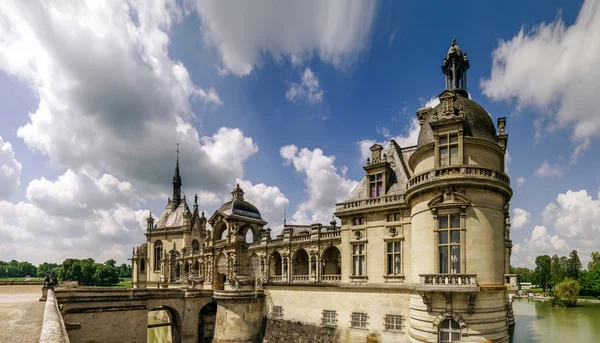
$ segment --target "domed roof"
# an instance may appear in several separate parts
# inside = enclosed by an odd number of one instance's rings
[[[481,139],[497,144],[496,130],[491,117],[485,109],[475,102],[467,98],[467,92],[461,89],[456,89],[449,91],[457,95],[453,101],[455,110],[462,110],[465,121],[463,135],[469,137]],[[418,140],[417,149],[430,143],[434,142],[433,133],[429,123],[433,121],[433,114],[441,110],[441,103],[427,114],[421,127]]]
[[[456,43],[456,39],[454,37],[451,44],[451,45],[448,51],[448,58],[451,54],[455,53],[460,56],[464,55],[461,49]]]
[[[247,201],[238,199],[234,199],[220,206],[218,210],[219,211],[229,214],[233,214],[239,216],[245,217],[262,220],[261,214],[257,208],[253,205]]]
[[[255,219],[262,220],[261,214],[257,208],[249,202],[245,201],[243,197],[244,193],[240,187],[238,183],[232,192],[232,200],[228,202],[221,205],[218,211],[225,213],[229,215],[235,215]]]

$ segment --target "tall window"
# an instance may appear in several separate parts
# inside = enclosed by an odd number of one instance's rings
[[[366,270],[365,265],[365,244],[356,244],[354,245],[353,246],[353,275],[365,275]]]
[[[351,327],[358,328],[366,328],[367,326],[367,314],[365,313],[352,312],[351,317]]]
[[[385,330],[394,331],[402,331],[403,316],[399,315],[389,315],[389,314],[385,316]]]
[[[140,273],[145,273],[145,259],[141,258],[139,263],[140,265]]]
[[[322,324],[324,325],[331,326],[335,326],[337,321],[336,318],[336,311],[328,310],[323,310],[322,319]]]
[[[198,240],[193,239],[195,240],[192,241],[191,248],[192,246],[192,251],[194,252],[198,252],[200,249],[200,245],[198,241]]]
[[[439,136],[439,146],[440,166],[457,165],[458,163],[458,135],[454,134],[444,134]]]
[[[445,319],[442,323],[439,330],[439,342],[444,343],[461,342],[461,334],[460,327],[459,323],[453,320],[449,319]]]
[[[272,318],[275,318],[279,319],[283,318],[283,310],[282,306],[273,306],[272,311]]]
[[[154,245],[154,271],[156,271],[160,270],[161,258],[163,249],[162,242],[160,241],[156,241]]]
[[[387,214],[386,219],[389,222],[396,221],[400,221],[400,213],[389,213],[391,214]]]
[[[401,275],[401,242],[387,242],[387,275]]]
[[[383,175],[384,174],[380,173],[378,174],[370,175],[369,177],[370,193],[370,197],[373,198],[379,197],[383,195]]]
[[[461,232],[460,227],[460,215],[444,215],[439,217],[439,229],[438,233],[439,243],[439,273],[445,273],[456,274],[460,273],[460,255],[461,245],[460,236]]]

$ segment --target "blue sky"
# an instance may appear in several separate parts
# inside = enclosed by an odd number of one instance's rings
[[[343,200],[363,174],[364,147],[393,138],[404,145],[415,144],[415,111],[434,99],[445,87],[440,65],[453,37],[469,57],[468,91],[494,118],[507,117],[509,167],[514,193],[510,208],[513,219],[513,264],[531,266],[538,253],[566,255],[576,248],[585,262],[600,244],[600,160],[597,155],[600,116],[593,97],[599,88],[600,5],[595,1],[457,1],[448,9],[443,2],[345,1],[292,3],[264,0],[251,5],[221,1],[196,1],[174,2],[162,0],[149,5],[133,1],[100,5],[89,2],[61,6],[10,1],[0,11],[0,87],[0,259],[26,259],[34,262],[59,261],[67,257],[127,258],[132,245],[141,243],[147,212],[161,213],[171,189],[176,143],[180,142],[183,191],[190,199],[198,192],[201,208],[210,213],[230,197],[229,193],[238,181],[275,231],[280,230],[285,206],[291,222],[329,221],[335,203]]]

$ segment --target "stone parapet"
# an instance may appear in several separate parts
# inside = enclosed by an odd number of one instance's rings
[[[61,313],[60,313],[53,289],[48,289],[47,293],[42,330],[39,342],[42,343],[68,343],[70,342]]]

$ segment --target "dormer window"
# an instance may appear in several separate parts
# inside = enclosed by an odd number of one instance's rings
[[[365,223],[365,218],[363,217],[359,217],[361,218],[353,218],[352,221],[352,225],[364,225]]]
[[[373,198],[383,196],[383,174],[381,173],[377,173],[379,174],[369,175],[369,181],[370,197]]]
[[[459,145],[458,134],[441,134],[439,137],[439,157],[440,161],[439,165],[442,166],[456,165],[459,164]]]

